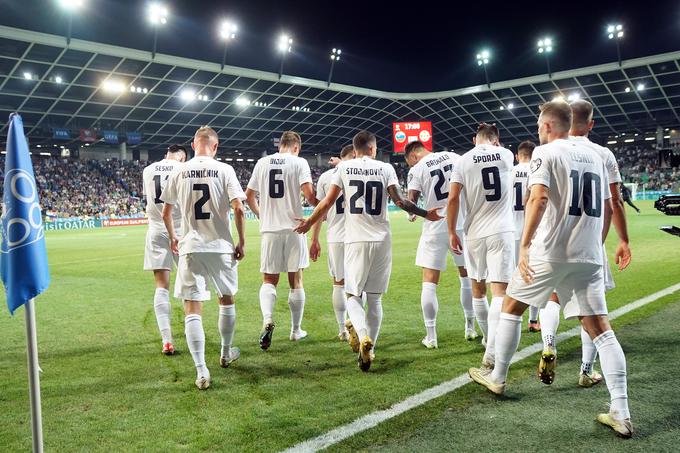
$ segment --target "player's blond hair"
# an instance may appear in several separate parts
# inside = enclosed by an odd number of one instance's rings
[[[215,130],[208,126],[201,126],[196,132],[194,136],[194,141],[197,143],[204,141],[218,143],[219,139],[217,134]]]
[[[284,131],[280,139],[279,147],[283,149],[290,149],[297,145],[301,149],[302,144],[300,135],[296,132],[292,131]]]
[[[567,132],[570,130],[572,122],[572,110],[570,106],[567,102],[560,100],[547,102],[540,106],[540,111],[544,118],[553,123],[553,126],[561,132]]]
[[[354,148],[352,144],[348,144],[343,147],[340,153],[340,157],[341,159],[345,159],[348,155],[353,154],[355,153]]]

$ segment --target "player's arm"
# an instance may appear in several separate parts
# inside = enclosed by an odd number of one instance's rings
[[[301,190],[308,204],[312,206],[316,206],[319,202],[315,195],[314,189],[311,183],[307,182],[301,185]]]
[[[231,208],[234,216],[234,220],[239,239],[238,243],[235,247],[234,252],[234,258],[238,261],[244,258],[245,254],[245,209],[241,199],[236,198],[231,201]]]
[[[412,203],[417,204],[421,194],[422,193],[418,190],[409,189],[408,192],[408,198]],[[410,214],[408,220],[412,222],[416,220],[416,216],[414,214]]]
[[[447,220],[450,244],[450,248],[454,253],[459,255],[462,254],[462,243],[460,239],[457,235],[457,224],[460,207],[460,195],[463,185],[457,182],[453,182],[450,187],[447,203]]]
[[[162,213],[162,217],[168,233],[170,241],[171,249],[174,254],[178,254],[178,239],[174,230],[174,226],[172,216],[173,205],[168,203],[164,203]]]
[[[549,191],[548,187],[542,184],[533,184],[530,188],[530,194],[525,207],[525,221],[522,236],[520,242],[519,262],[518,266],[521,275],[525,282],[530,283],[533,279],[534,270],[529,266],[529,249],[532,240],[547,208]]]
[[[323,221],[319,221],[314,224],[312,231],[312,236],[310,248],[309,253],[312,261],[316,262],[321,254],[321,249],[319,239],[321,229]]]
[[[325,197],[320,201],[319,201],[311,215],[306,219],[295,219],[300,221],[299,225],[293,231],[303,234],[309,231],[311,227],[325,217],[328,211],[334,204],[341,192],[341,188],[335,184],[331,184]]]
[[[396,184],[393,184],[387,187],[388,194],[392,200],[398,207],[407,212],[427,219],[433,221],[441,220],[443,218],[437,214],[438,208],[434,208],[428,211],[417,206],[417,204],[408,199],[404,198],[400,190]]]
[[[611,223],[613,223],[619,239],[619,243],[616,252],[616,262],[619,266],[619,270],[625,269],[630,263],[632,256],[629,246],[629,241],[626,214],[625,213],[624,201],[621,194],[619,183],[612,183],[610,186],[611,196],[612,214]]]
[[[257,193],[254,189],[247,188],[245,192],[246,196],[246,202],[249,207],[254,214],[259,218],[260,214],[259,206],[257,198]]]

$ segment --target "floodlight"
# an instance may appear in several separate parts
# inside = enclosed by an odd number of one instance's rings
[[[580,94],[578,93],[573,93],[569,95],[567,99],[568,99],[569,102],[572,102],[577,100],[580,99]]]
[[[84,0],[59,0],[59,3],[61,7],[67,10],[72,11],[84,6]]]
[[[623,26],[621,24],[618,24],[614,25],[608,25],[607,30],[608,38],[610,39],[614,39],[615,37],[619,39],[623,38],[624,34]]]
[[[646,88],[644,83],[639,83],[637,86],[637,90],[640,91],[644,90]]]
[[[235,39],[237,30],[237,25],[230,21],[226,20],[221,23],[220,30],[220,37],[225,40]]]
[[[24,79],[28,80],[32,80],[33,76],[30,72],[24,72],[23,75]]]
[[[168,15],[168,10],[163,4],[159,3],[150,3],[148,10],[148,18],[150,22],[154,25],[162,24],[166,24]]]
[[[333,48],[330,57],[330,59],[334,61],[340,61],[341,49],[339,49]]]
[[[185,89],[180,93],[180,98],[185,101],[188,102],[192,101],[196,99],[196,94],[194,90],[190,89]]]
[[[631,90],[631,88],[629,87],[627,87],[623,90],[627,93],[629,93]]]
[[[279,51],[283,53],[287,53],[291,52],[292,48],[292,44],[293,40],[289,36],[284,34],[280,36],[278,42],[277,47]]]
[[[102,89],[106,92],[116,94],[122,94],[125,90],[125,84],[119,81],[113,80],[105,80],[102,84]]]
[[[550,37],[546,37],[542,39],[540,39],[537,43],[538,53],[542,54],[544,53],[548,53],[552,52],[553,48],[553,43],[551,38]]]
[[[512,103],[508,103],[507,106],[508,109],[511,110],[514,108],[514,104]]]
[[[248,99],[244,97],[240,97],[235,100],[236,105],[240,107],[246,107],[250,105],[251,103],[252,102]]]

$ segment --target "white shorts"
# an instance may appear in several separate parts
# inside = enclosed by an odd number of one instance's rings
[[[175,297],[185,300],[200,301],[210,300],[209,284],[213,286],[219,297],[236,295],[238,288],[238,275],[237,270],[238,262],[233,258],[233,254],[209,253],[192,253],[180,256],[178,266],[175,288]]]
[[[604,281],[605,291],[609,291],[613,290],[616,286],[613,277],[609,263],[607,253],[603,243],[603,253],[604,263],[603,267]]]
[[[261,234],[261,260],[260,272],[268,274],[278,274],[286,272],[296,272],[309,266],[309,259],[307,249],[307,242],[306,235],[302,235],[291,231],[284,231],[280,232],[265,232]]]
[[[361,296],[362,292],[382,294],[388,290],[392,264],[392,253],[391,238],[381,242],[358,242],[345,244],[345,259],[344,263],[345,275],[345,292],[355,296]]]
[[[529,305],[541,308],[545,307],[552,293],[556,291],[566,319],[582,316],[603,315],[608,314],[605,297],[603,270],[601,265],[588,263],[558,263],[530,260],[530,265],[535,273],[533,282],[529,284],[525,283],[520,274],[518,269],[514,272],[507,290],[507,295],[521,302]]]
[[[465,259],[464,255],[456,255],[450,250],[448,234],[438,234],[436,235],[421,235],[418,246],[416,256],[416,266],[441,271],[445,271],[447,266],[447,257],[449,253],[452,255],[454,262],[457,267],[465,267]],[[458,229],[457,234],[462,241],[464,238],[464,232]]]
[[[146,234],[144,260],[144,270],[173,270],[173,263],[177,264],[177,256],[172,254],[168,233],[165,231],[148,229]]]
[[[472,240],[466,239],[464,242],[464,252],[467,271],[469,277],[479,282],[483,280],[490,282],[510,282],[515,265],[514,256],[515,241],[514,232],[506,232],[489,236],[484,238]]]
[[[328,243],[328,255],[327,259],[330,276],[336,281],[344,280],[344,265],[345,243]]]

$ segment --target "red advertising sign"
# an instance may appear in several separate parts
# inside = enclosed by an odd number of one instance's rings
[[[90,142],[91,143],[97,141],[96,133],[95,129],[87,128],[83,128],[85,129],[80,129],[80,133],[79,137],[80,141],[86,142]]]
[[[393,135],[394,153],[403,153],[407,144],[416,141],[422,142],[426,149],[433,151],[432,128],[432,124],[428,121],[422,121],[418,122],[397,122],[393,123]]]

